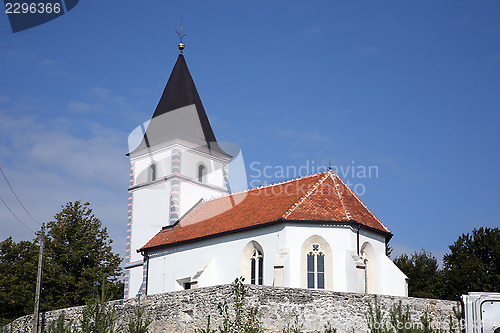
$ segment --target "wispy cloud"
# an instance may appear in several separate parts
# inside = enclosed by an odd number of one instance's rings
[[[52,59],[46,59],[48,58],[44,59],[39,62],[39,66],[49,66],[56,65],[57,63],[56,61]]]
[[[90,89],[90,93],[99,97],[103,99],[108,99],[110,96],[110,90],[107,89],[102,87],[94,87]]]
[[[367,55],[371,54],[375,54],[380,52],[380,48],[376,46],[366,46],[368,47],[363,47],[360,49],[360,53],[363,54]]]
[[[0,163],[23,202],[35,217],[41,221],[48,221],[60,210],[60,206],[69,201],[82,200],[91,202],[96,214],[108,228],[112,238],[116,240],[115,251],[124,253],[126,210],[126,189],[128,185],[128,176],[129,162],[125,156],[127,133],[92,122],[84,122],[65,119],[48,120],[34,115],[28,116],[19,116],[17,105],[25,107],[25,103],[13,102],[9,109],[4,108],[0,113]],[[34,235],[14,220],[5,207],[0,207],[0,239],[12,236],[16,239],[31,239]],[[4,182],[0,179],[0,193],[21,219],[34,229],[40,228],[20,210]]]
[[[74,99],[67,104],[67,110],[75,114],[83,115],[93,113],[112,115],[116,115],[116,110],[120,110],[121,120],[126,119],[137,122],[137,125],[148,119],[139,118],[143,113],[132,103],[130,102],[128,98],[123,96],[114,94],[111,90],[100,86],[96,86],[80,93],[80,98]],[[145,118],[150,115],[144,115]]]
[[[86,102],[78,101],[71,101],[68,105],[68,110],[72,112],[79,113],[85,113],[98,111],[102,110],[102,105],[98,104],[91,104]]]
[[[6,103],[10,101],[10,97],[6,95],[0,95],[0,104],[2,104]]]
[[[311,38],[315,38],[321,35],[323,30],[320,25],[314,25],[305,29],[305,36]]]
[[[489,63],[499,63],[500,61],[500,53],[495,53],[497,54],[490,54],[486,56],[486,61]]]
[[[318,144],[325,143],[332,139],[328,137],[328,136],[316,131],[308,130],[284,129],[286,130],[274,130],[275,134],[281,139],[291,140],[299,142],[306,142],[312,144]]]

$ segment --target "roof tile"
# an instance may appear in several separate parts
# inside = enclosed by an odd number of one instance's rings
[[[387,233],[391,232],[361,201],[332,170],[325,172],[232,194],[203,202],[181,219],[175,226],[162,230],[149,241],[141,250],[204,238],[248,228],[257,227],[280,219],[294,221],[329,221],[336,222],[353,220],[360,224]]]

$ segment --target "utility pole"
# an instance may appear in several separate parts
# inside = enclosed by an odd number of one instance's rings
[[[40,297],[41,285],[42,275],[43,257],[45,241],[45,225],[42,225],[40,239],[40,247],[39,256],[38,271],[36,289],[35,300],[35,304],[33,320],[33,328],[32,333],[38,333],[39,329],[39,319]]]

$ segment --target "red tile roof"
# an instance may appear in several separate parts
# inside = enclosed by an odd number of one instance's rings
[[[352,221],[364,226],[389,234],[392,233],[360,200],[332,170],[284,182],[243,191],[207,201],[202,202],[172,227],[166,228],[153,237],[141,250],[195,240],[244,229],[261,226],[268,223],[279,221],[329,221],[333,222]]]

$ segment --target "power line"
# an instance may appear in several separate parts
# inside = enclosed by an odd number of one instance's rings
[[[2,168],[0,166],[0,170],[7,183],[11,190],[14,195],[21,206],[24,210],[31,218],[32,219],[39,224],[42,224],[32,216],[25,207],[22,203],[17,195],[13,189],[4,172]]]
[[[9,207],[0,195],[0,200],[3,202],[6,207],[16,219],[18,221],[24,226],[31,231],[36,234],[35,231],[34,231],[21,221]]]

